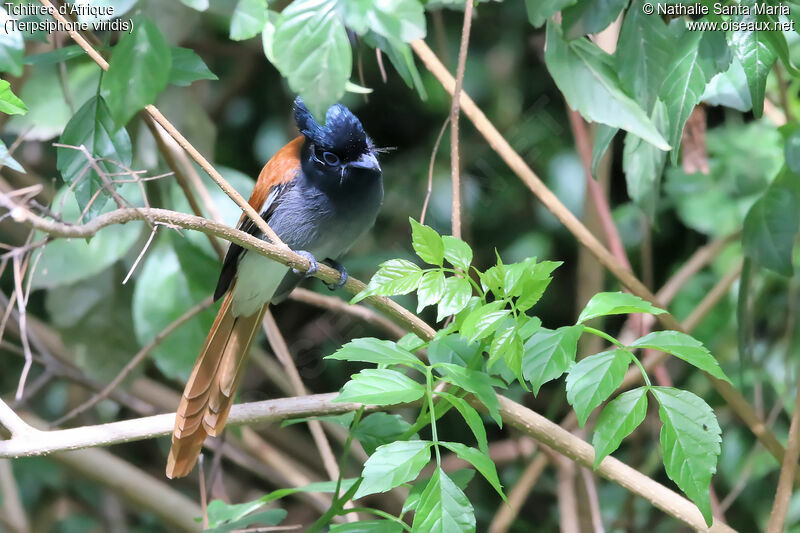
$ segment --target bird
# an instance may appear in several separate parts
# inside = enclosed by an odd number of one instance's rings
[[[316,273],[319,259],[340,272],[339,282],[329,285],[332,290],[343,287],[348,278],[347,270],[337,261],[374,223],[383,200],[382,172],[377,156],[380,150],[366,133],[359,119],[343,104],[333,104],[326,112],[324,125],[317,121],[299,96],[294,102],[294,116],[299,135],[275,153],[261,170],[248,202],[269,225],[283,242],[309,261],[310,266],[304,274],[231,242],[223,262],[214,295],[215,301],[224,298],[192,371],[178,406],[166,470],[167,478],[185,477],[194,467],[206,437],[219,435],[224,428],[247,357],[268,305],[281,302],[302,279]],[[237,228],[262,239],[269,240],[244,213]]]

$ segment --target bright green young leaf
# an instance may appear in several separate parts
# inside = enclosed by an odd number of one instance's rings
[[[550,22],[547,27],[547,41],[545,55],[546,64],[556,84],[563,94],[571,108],[579,111],[586,120],[624,129],[663,149],[669,149],[669,145],[642,108],[629,96],[623,90],[613,68],[611,58],[596,45],[584,39],[577,39],[569,42],[564,39],[557,24]]]
[[[522,362],[522,371],[524,376],[531,384],[533,391],[536,395],[543,384],[562,375],[575,359],[577,348],[577,342],[582,332],[582,328],[578,326],[569,326],[553,330],[541,328],[528,339],[524,345],[525,350]]]
[[[597,420],[592,442],[595,452],[594,468],[597,468],[604,458],[617,449],[624,438],[634,431],[645,418],[647,410],[647,387],[640,387],[621,394],[606,405],[601,412]]]
[[[499,402],[492,385],[492,379],[486,374],[482,372],[447,363],[438,363],[437,367],[443,369],[445,373],[444,380],[457,386],[474,395],[486,408],[492,418],[502,427],[502,420],[499,413]]]
[[[431,363],[450,363],[469,368],[480,352],[480,344],[469,342],[459,335],[455,334],[445,334],[439,333],[430,343],[428,347],[428,356]]]
[[[381,295],[385,296],[406,294],[418,288],[423,272],[419,266],[407,260],[399,259],[392,259],[381,264],[379,270],[371,279],[366,288],[351,299],[351,304],[356,303],[371,295]]]
[[[362,474],[363,480],[354,496],[354,500],[370,494],[385,492],[400,485],[414,480],[430,460],[431,441],[415,440],[413,441],[398,441],[378,447],[374,454],[367,459]]]
[[[576,3],[577,0],[525,0],[526,7],[529,21],[534,27],[540,27],[546,23],[548,19],[566,7]]]
[[[21,75],[23,71],[23,57],[25,53],[25,46],[22,33],[12,24],[6,24],[10,18],[5,9],[0,6],[0,22],[3,26],[3,30],[0,34],[0,72],[7,72],[12,76],[17,77]]]
[[[101,96],[93,96],[71,118],[59,140],[61,144],[77,147],[83,146],[96,161],[96,168],[107,174],[122,172],[122,168],[112,162],[118,162],[129,169],[132,159],[131,141],[126,130],[117,126],[112,118],[105,101]],[[89,207],[86,218],[90,220],[99,214],[112,194],[104,185],[104,180],[87,158],[86,154],[77,149],[58,147],[57,152],[57,167],[66,183],[74,186],[74,194],[82,211]],[[102,190],[93,201],[95,195]]]
[[[257,35],[263,30],[267,20],[267,4],[266,0],[239,0],[231,18],[229,37],[233,40],[237,41],[249,39]]]
[[[744,221],[742,240],[745,255],[760,265],[784,276],[793,276],[792,252],[800,221],[800,200],[792,187],[778,181],[771,185],[763,195],[751,207]]]
[[[579,423],[582,428],[591,412],[609,397],[621,384],[623,380],[632,356],[629,352],[619,349],[614,349],[589,356],[578,362],[568,373],[566,382],[567,400],[574,407]]]
[[[497,475],[496,468],[488,453],[482,451],[457,442],[445,442],[443,441],[439,443],[445,447],[456,453],[458,457],[472,464],[484,477],[498,493],[505,502],[506,497],[502,489],[502,486]]]
[[[496,301],[477,308],[470,313],[465,319],[461,326],[460,331],[461,335],[467,338],[470,343],[484,338],[492,333],[500,324],[503,319],[510,314],[510,310],[505,308],[505,301]]]
[[[596,0],[589,2],[581,1],[562,10],[562,26],[567,37],[573,39],[586,35],[600,32],[616,20],[620,13],[628,5],[628,0]]]
[[[532,271],[522,279],[517,292],[519,293],[516,303],[517,311],[523,313],[535,305],[539,301],[552,280],[551,274],[553,270],[562,264],[562,262],[545,261],[535,264]]]
[[[444,257],[454,266],[466,272],[468,271],[473,259],[473,254],[472,250],[468,244],[462,240],[452,236],[447,235],[442,237],[444,248]]]
[[[396,341],[397,346],[401,348],[410,352],[413,352],[419,349],[427,343],[419,338],[416,334],[412,333],[408,333]]]
[[[300,95],[315,117],[322,121],[328,108],[344,95],[346,82],[350,79],[352,68],[352,56],[350,44],[345,29],[336,10],[337,0],[295,0],[282,11],[276,25],[272,45],[275,65],[288,82],[291,89]]]
[[[9,152],[4,142],[0,141],[0,169],[3,167],[7,167],[18,172],[24,173],[25,171],[18,161],[13,158]]]
[[[440,270],[432,270],[424,274],[419,284],[417,291],[418,302],[417,313],[429,305],[435,305],[441,301],[445,294],[445,278],[444,273]]]
[[[623,162],[628,194],[631,198],[650,219],[654,219],[662,176],[667,157],[667,152],[659,149],[636,136],[626,135],[624,141]],[[669,119],[666,113],[666,107],[660,99],[654,103],[652,118],[653,122],[660,131],[666,133],[669,126]]]
[[[730,47],[742,65],[747,78],[751,96],[753,112],[756,118],[762,115],[768,74],[777,59],[778,55],[772,41],[767,35],[772,32],[759,30],[756,22],[762,23],[766,21],[766,17],[755,14],[756,0],[741,0],[740,5],[748,8],[750,14],[734,15],[731,20],[744,24],[753,24],[756,29],[739,30],[731,32],[729,40]]]
[[[472,294],[472,287],[470,283],[467,279],[458,277],[450,277],[445,280],[444,293],[438,305],[437,322],[441,321],[446,317],[457,313],[466,307]]]
[[[716,472],[717,457],[720,453],[721,431],[714,413],[704,400],[690,392],[669,387],[652,387],[651,391],[659,403],[659,416],[663,424],[660,437],[663,459],[667,474],[699,508],[710,527],[712,521],[709,489],[712,475]]]
[[[702,343],[689,335],[676,331],[657,331],[640,338],[633,342],[629,347],[636,348],[649,348],[669,353],[710,374],[717,378],[730,382],[729,378],[724,373],[716,360]]]
[[[330,359],[365,362],[379,364],[401,364],[409,366],[421,365],[419,359],[407,350],[398,346],[395,342],[373,338],[357,338],[343,346],[333,354],[326,356],[325,359]]]
[[[360,521],[353,523],[333,524],[328,531],[331,533],[402,533],[404,530],[402,525],[397,522],[389,520],[369,520],[367,521]]]
[[[727,70],[730,60],[730,55],[722,32],[692,32],[686,31],[677,38],[676,51],[671,59],[664,82],[658,94],[667,107],[667,115],[670,119],[668,140],[672,146],[671,159],[673,163],[677,161],[684,126],[690,114],[701,98],[709,81],[718,73]]]
[[[417,255],[425,262],[433,265],[442,266],[444,255],[444,247],[442,238],[433,228],[419,223],[412,218],[409,218],[412,228],[412,244]]]
[[[441,468],[437,468],[421,495],[415,515],[412,527],[412,533],[471,533],[475,531],[476,523],[473,508],[464,492],[453,482]]]
[[[488,453],[488,442],[484,425],[478,412],[464,399],[444,391],[435,393],[446,400],[460,413],[475,436],[479,449],[485,453]]]
[[[179,86],[189,86],[192,82],[203,79],[212,80],[217,80],[218,78],[207,66],[200,57],[191,49],[179,47],[171,47],[171,66],[168,83]]]
[[[585,306],[578,319],[579,324],[600,316],[635,313],[648,313],[656,315],[664,313],[665,311],[638,297],[629,293],[617,292],[603,292],[595,294]]]
[[[539,330],[541,326],[541,320],[537,317],[533,317],[526,315],[521,315],[517,318],[518,328],[517,332],[523,341],[526,341],[528,338]]]
[[[522,349],[522,340],[517,333],[515,325],[509,325],[499,330],[493,337],[489,352],[488,368],[491,368],[494,362],[504,358],[507,351],[512,350],[518,343],[521,353]]]
[[[0,80],[0,111],[9,115],[24,115],[28,110],[27,106],[11,91],[9,82],[5,80]]]
[[[426,389],[420,384],[401,373],[390,369],[365,369],[353,376],[343,387],[340,393],[333,401],[338,402],[352,402],[376,405],[390,405],[415,401],[422,397]]]
[[[377,447],[400,440],[411,427],[400,415],[378,412],[370,415],[361,420],[357,426],[352,430],[352,436],[360,442],[367,454],[372,455]]]
[[[166,87],[170,76],[171,66],[171,51],[166,41],[154,22],[145,17],[135,19],[132,33],[123,33],[117,45],[113,48],[108,70],[103,78],[103,87],[108,100],[108,106],[116,123],[121,126],[125,126],[137,111],[154,102],[159,93]]]
[[[416,510],[423,492],[431,478],[421,478],[413,485],[405,502],[402,509],[401,514]],[[470,481],[473,479],[476,471],[470,468],[465,468],[450,473],[450,477],[454,484],[462,490],[465,490]]]

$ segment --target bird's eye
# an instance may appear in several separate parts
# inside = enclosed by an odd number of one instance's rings
[[[335,154],[331,152],[324,152],[323,155],[323,159],[325,163],[331,166],[334,166],[339,164],[339,157]]]

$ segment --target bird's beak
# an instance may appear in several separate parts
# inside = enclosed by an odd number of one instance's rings
[[[358,160],[348,163],[348,167],[355,169],[361,169],[370,170],[378,172],[381,172],[381,168],[377,159],[374,153],[370,152],[369,153],[363,154]]]

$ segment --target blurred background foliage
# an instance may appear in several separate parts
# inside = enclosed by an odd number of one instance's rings
[[[33,348],[41,363],[34,366],[24,407],[52,421],[92,394],[92,383],[107,383],[136,352],[170,323],[208,296],[215,286],[219,261],[204,235],[162,227],[129,282],[121,284],[150,235],[143,224],[130,224],[105,230],[89,241],[64,239],[48,244],[37,265],[27,311],[42,342]],[[783,167],[791,126],[780,132],[768,118],[754,119],[744,77],[734,69],[713,83],[707,95],[707,171],[667,165],[660,197],[651,222],[628,198],[622,164],[623,144],[619,136],[600,170],[626,250],[638,275],[656,290],[703,244],[738,232],[749,209]],[[230,40],[235,0],[212,0],[202,12],[190,1],[129,0],[112,4],[155,23],[170,46],[181,46],[196,52],[219,81],[201,80],[187,86],[169,85],[158,97],[157,106],[245,197],[265,161],[295,134],[291,117],[292,90],[265,57],[261,39]],[[472,30],[464,88],[554,193],[598,234],[602,232],[586,211],[585,177],[571,132],[565,104],[544,63],[545,31],[530,26],[523,1],[480,3]],[[532,256],[564,262],[536,311],[548,328],[571,323],[592,292],[619,288],[545,209],[464,118],[461,136],[465,239],[473,246],[479,269],[494,264],[496,252],[508,263]],[[411,258],[409,215],[418,219],[426,193],[431,151],[450,107],[450,98],[433,76],[419,66],[426,99],[408,87],[384,58],[387,80],[383,81],[374,48],[355,41],[353,80],[373,90],[367,95],[348,93],[342,99],[359,117],[378,146],[395,148],[381,158],[387,195],[376,225],[343,260],[352,275],[367,280],[380,262],[393,257]],[[797,279],[755,269],[750,286],[751,350],[742,361],[736,319],[738,282],[692,333],[706,344],[762,416],[774,412],[774,431],[786,435],[798,374]],[[63,63],[35,56],[53,48],[41,34],[27,41],[26,67],[8,80],[31,111],[19,116],[0,115],[1,137],[8,147],[21,135],[23,139],[1,173],[4,189],[43,184],[40,204],[58,206],[64,220],[76,220],[79,211],[57,168],[55,142],[76,110],[96,93],[100,69],[88,58],[75,53]],[[161,531],[169,528],[149,513],[122,501],[115,492],[67,469],[58,458],[16,459],[11,466],[34,531]],[[722,455],[713,484],[730,523],[741,531],[754,531],[767,520],[779,467],[715,395],[706,379],[673,360],[667,367],[675,383],[707,399],[716,409],[723,431]],[[131,402],[105,401],[70,424],[97,423],[174,409],[177,401],[163,392],[180,391],[218,307],[214,305],[169,336],[123,386]],[[313,392],[336,391],[355,369],[348,363],[320,360],[351,338],[385,333],[353,318],[288,300],[274,311],[307,387]],[[674,521],[617,485],[601,481],[597,485],[606,531],[678,531]],[[742,248],[736,238],[678,292],[669,309],[684,319],[740,257]],[[428,2],[428,44],[454,72],[463,15],[458,2]],[[546,468],[510,531],[550,531],[558,529],[555,468]],[[657,455],[658,426],[649,420],[624,443],[617,457],[668,485]],[[433,167],[433,192],[426,222],[442,233],[450,232],[449,138],[446,132]],[[251,499],[280,486],[238,465],[224,463],[224,482],[214,482],[212,494],[235,502]],[[320,477],[322,473],[303,425],[260,430],[261,435]],[[155,176],[169,171],[144,123],[136,117],[127,127],[133,146],[131,167]],[[162,476],[168,438],[116,446],[111,451],[157,477]],[[19,333],[12,319],[0,346],[0,393],[12,395],[22,368]],[[556,421],[569,412],[561,381],[545,385],[537,398],[512,387],[507,394]],[[502,483],[513,488],[526,465],[523,443],[513,429],[489,425],[490,441],[520,444],[508,458],[497,460]],[[484,531],[502,503],[487,482],[475,477],[467,491],[476,509],[479,531]],[[180,189],[170,177],[146,182],[149,204],[190,213]],[[255,370],[245,376],[240,402],[286,395]],[[769,76],[766,96],[776,102],[784,94],[792,113],[800,111],[795,78],[781,91],[782,77]],[[207,179],[214,200],[227,224],[235,224],[240,211]],[[316,511],[303,500],[287,500],[288,523],[307,521]],[[0,222],[0,242],[23,245],[27,233],[7,219]],[[458,417],[447,414],[439,428],[451,441],[470,437]],[[800,498],[793,498],[789,519],[794,531],[800,531]],[[173,485],[196,500],[197,477]],[[137,206],[144,200],[134,185],[119,192]],[[7,268],[0,282],[4,296],[13,292],[13,277]],[[77,384],[62,367],[75,368],[90,381]],[[116,34],[99,32],[105,46],[116,43]],[[798,56],[797,35],[788,35],[792,57]],[[397,301],[413,310],[416,302],[401,298]],[[55,349],[61,366],[48,363]],[[620,325],[611,320],[604,328],[612,332]],[[435,319],[430,309],[422,317],[432,323]],[[306,286],[327,293],[319,282]]]

